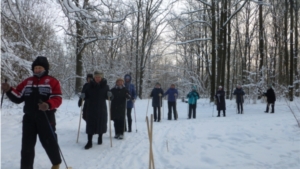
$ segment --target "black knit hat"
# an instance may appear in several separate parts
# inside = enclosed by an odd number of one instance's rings
[[[87,74],[86,80],[90,79],[88,78],[93,79],[93,74]]]
[[[39,56],[33,61],[32,66],[32,71],[33,71],[35,66],[40,66],[44,67],[44,68],[47,72],[49,69],[49,63],[46,57],[43,56]]]

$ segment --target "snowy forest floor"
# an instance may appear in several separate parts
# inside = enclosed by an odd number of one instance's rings
[[[226,100],[227,111],[226,117],[216,117],[217,112],[208,99],[199,99],[197,106],[197,119],[187,119],[187,104],[177,100],[178,120],[167,120],[167,103],[165,99],[162,122],[154,122],[153,133],[153,148],[155,167],[157,169],[271,169],[300,169],[300,130],[295,119],[288,106],[290,105],[299,120],[300,120],[300,100],[298,99],[291,103],[279,99],[275,104],[275,114],[264,113],[267,104],[260,101],[255,104],[247,100],[244,105],[244,114],[236,114],[236,105],[234,100]],[[83,149],[88,139],[85,133],[85,120],[81,124],[79,143],[76,142],[80,110],[77,106],[77,98],[70,100],[64,99],[63,103],[56,113],[58,139],[60,147],[68,165],[75,169],[147,169],[149,161],[149,143],[146,123],[145,119],[148,105],[148,99],[136,100],[136,124],[133,110],[132,109],[133,124],[131,133],[126,132],[124,141],[113,139],[113,147],[110,147],[109,131],[103,135],[103,145],[97,145],[97,135],[93,139],[93,147],[88,150]],[[16,105],[5,99],[1,113],[1,169],[20,169],[20,158],[22,127],[22,105]],[[36,147],[34,169],[48,169],[52,166],[38,139]],[[153,110],[150,101],[148,111],[149,118]],[[113,122],[112,123],[112,133],[114,133]],[[60,168],[65,168],[64,162]]]

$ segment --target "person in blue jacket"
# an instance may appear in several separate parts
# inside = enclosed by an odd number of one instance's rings
[[[127,102],[127,114],[128,128],[128,132],[131,132],[132,130],[132,117],[131,115],[132,109],[134,105],[136,97],[136,93],[135,86],[131,83],[132,79],[131,75],[127,74],[124,76],[125,86],[125,87],[129,92],[130,97],[131,95],[131,99],[128,99]]]
[[[176,107],[176,101],[178,94],[177,88],[176,90],[175,88],[175,84],[171,84],[170,88],[164,93],[164,96],[168,95],[168,120],[172,120],[172,108],[173,110],[174,119],[177,120],[178,117]]]
[[[154,121],[160,122],[161,118],[161,113],[162,101],[162,97],[164,93],[164,92],[161,88],[161,87],[160,83],[156,83],[155,87],[151,92],[150,97],[152,97],[152,104],[154,116]],[[158,115],[157,113],[158,111]]]
[[[195,85],[194,87],[193,85],[192,90],[192,91],[188,93],[187,98],[188,98],[189,110],[188,119],[191,119],[192,111],[193,113],[193,117],[195,120],[196,116],[196,112],[197,100],[200,98]]]

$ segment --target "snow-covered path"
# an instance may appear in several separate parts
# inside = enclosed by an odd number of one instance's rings
[[[265,103],[248,103],[244,104],[245,114],[241,115],[236,113],[234,101],[227,101],[227,117],[215,117],[217,113],[214,109],[214,117],[212,117],[213,105],[209,103],[207,99],[199,99],[196,119],[187,120],[187,104],[177,100],[179,120],[166,120],[167,114],[167,104],[164,100],[164,117],[160,123],[154,122],[153,133],[153,148],[155,167],[157,169],[253,169],[300,169],[300,130],[295,119],[284,101],[276,101],[275,114],[263,113],[265,109]],[[125,140],[113,140],[113,148],[110,147],[109,131],[103,135],[103,145],[97,145],[97,135],[93,139],[93,147],[88,150],[83,150],[87,140],[85,132],[85,122],[82,120],[79,143],[76,142],[80,108],[77,107],[77,100],[64,100],[56,115],[59,144],[68,165],[75,169],[148,169],[149,155],[149,142],[145,119],[148,100],[136,100],[136,114],[137,124],[135,122],[133,109],[133,133],[125,133]],[[1,169],[19,169],[21,140],[22,105],[12,105],[7,99],[1,113]],[[35,169],[49,169],[51,164],[44,150],[38,140],[36,148]],[[300,103],[298,99],[291,104],[300,119],[300,113],[295,105]],[[150,101],[148,116],[153,112]],[[60,168],[65,168],[63,162]]]

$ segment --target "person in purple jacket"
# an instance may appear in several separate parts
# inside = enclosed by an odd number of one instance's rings
[[[132,130],[132,115],[131,117],[132,108],[134,107],[134,103],[136,98],[136,93],[135,86],[131,83],[132,77],[131,79],[131,75],[127,74],[124,76],[125,86],[125,87],[129,92],[130,97],[131,95],[131,99],[128,99],[127,102],[127,114],[128,128],[128,132],[131,132]],[[126,128],[125,131],[127,130]]]
[[[177,88],[176,90],[175,88],[175,84],[171,84],[170,88],[164,93],[164,96],[168,95],[168,120],[172,120],[172,108],[173,110],[174,119],[177,120],[178,116],[177,118],[176,102],[176,101],[178,94]]]

